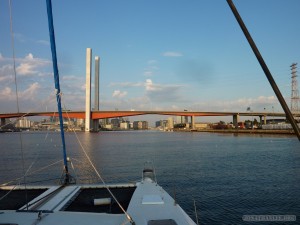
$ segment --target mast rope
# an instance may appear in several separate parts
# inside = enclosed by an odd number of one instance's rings
[[[12,5],[11,0],[9,0],[9,6],[10,24],[11,43],[11,44],[13,59],[13,71],[14,75],[15,91],[17,107],[17,113],[21,112],[20,111],[19,103],[18,88],[17,78],[16,67],[15,51],[14,40],[13,24],[12,15]],[[25,166],[23,148],[23,143],[22,136],[21,132],[19,133],[20,147],[22,162],[22,167],[23,175],[25,186],[25,193],[26,205],[28,202],[28,195],[26,185],[26,179]],[[28,210],[28,206],[27,204],[27,208]]]
[[[34,171],[27,174],[27,176],[30,176],[37,173],[38,172],[42,171],[50,167],[62,162],[62,160],[58,160],[60,161],[57,161],[48,165],[38,169]],[[0,184],[0,187],[5,186],[6,186],[11,183],[15,181],[23,179],[23,175],[22,177],[17,178],[2,184]]]
[[[22,115],[23,116],[18,117],[19,120],[25,117],[31,113],[36,112],[38,108],[42,107],[41,106],[43,107],[45,105],[55,101],[55,98],[54,100],[52,95],[53,94],[49,95],[47,100],[46,101],[42,101],[42,103],[37,105],[33,110],[30,110]],[[1,126],[0,127],[1,128],[2,128],[9,124],[13,124],[13,123],[11,120],[10,122]]]
[[[106,189],[115,201],[119,207],[123,212],[126,216],[128,220],[129,220],[131,224],[134,224],[134,222],[130,215],[129,215],[120,203],[115,196],[111,191],[102,177],[94,165],[92,161],[88,155],[77,134],[74,128],[73,131],[78,142],[81,147],[81,151],[82,150],[84,154],[91,166],[94,170],[96,174],[103,184]],[[66,110],[67,117],[70,122],[70,118],[68,113]],[[63,104],[65,108],[65,104]]]
[[[21,179],[24,179],[24,176],[28,176],[27,177],[39,171],[41,171],[57,163],[56,161],[54,164],[52,164],[48,165],[42,168],[30,173],[29,172],[33,166],[37,161],[40,155],[40,151],[39,150],[37,154],[36,154],[35,158],[31,164],[28,168],[23,176],[12,180],[2,184],[0,184],[0,187],[3,186],[9,185],[8,184]],[[44,142],[45,144],[48,137],[49,133],[49,129],[46,134],[44,140]],[[55,112],[54,111],[53,116],[55,116]],[[57,161],[59,162],[63,161],[61,160]]]

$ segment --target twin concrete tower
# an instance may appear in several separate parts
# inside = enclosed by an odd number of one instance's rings
[[[97,131],[99,127],[99,120],[92,120],[91,117],[91,93],[92,63],[92,49],[87,47],[86,52],[86,99],[85,120],[85,130],[86,132],[90,132],[92,130]],[[99,111],[99,71],[100,59],[97,55],[95,58],[95,88],[94,105],[94,109],[95,111]]]

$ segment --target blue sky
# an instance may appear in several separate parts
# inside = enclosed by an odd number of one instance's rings
[[[62,93],[65,107],[72,110],[83,110],[85,102],[85,56],[87,47],[93,48],[93,57],[100,56],[100,109],[107,110],[181,110],[186,109],[194,111],[245,111],[248,106],[254,111],[272,110],[272,106],[278,111],[282,111],[266,78],[225,0],[192,0],[188,1],[178,0],[133,0],[89,1],[53,0],[54,23]],[[17,78],[21,112],[55,110],[54,89],[45,0],[12,0],[12,9]],[[235,0],[234,2],[283,94],[290,105],[291,85],[290,65],[294,62],[300,62],[300,0]],[[8,0],[1,0],[0,5],[0,112],[16,112],[11,41],[10,37]]]

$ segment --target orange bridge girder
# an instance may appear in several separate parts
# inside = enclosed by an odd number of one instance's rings
[[[91,119],[100,119],[120,117],[126,117],[142,115],[159,115],[182,116],[193,116],[197,117],[206,116],[232,116],[236,115],[243,116],[270,116],[285,117],[284,113],[257,112],[207,112],[185,111],[92,111],[91,114]],[[53,116],[58,117],[58,112],[32,112],[30,113],[4,113],[0,114],[0,118],[15,118],[20,117],[41,116]],[[85,119],[85,111],[66,111],[62,113],[64,118],[72,118]]]

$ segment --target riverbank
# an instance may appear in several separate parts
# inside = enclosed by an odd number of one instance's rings
[[[177,132],[201,132],[220,133],[224,133],[249,134],[277,134],[281,135],[284,134],[293,135],[295,134],[293,130],[273,130],[255,129],[205,129],[193,130],[189,130],[175,129],[172,131]]]

